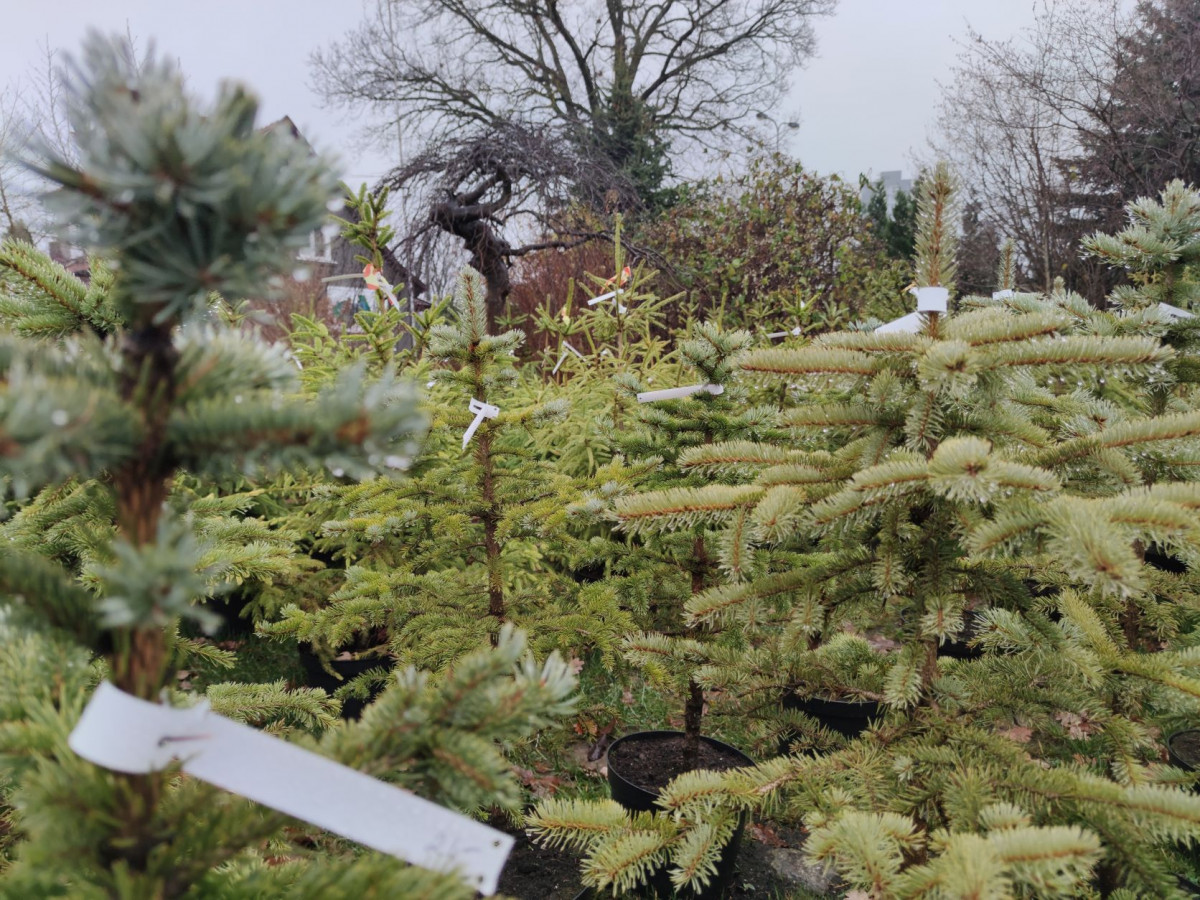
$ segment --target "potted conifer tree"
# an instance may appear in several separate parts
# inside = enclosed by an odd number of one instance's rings
[[[211,292],[253,296],[322,222],[336,186],[325,162],[290,139],[254,130],[258,102],[242,86],[225,85],[210,109],[197,108],[174,67],[153,57],[137,65],[123,43],[92,36],[73,75],[70,116],[79,147],[79,162],[45,156],[32,164],[58,188],[50,198],[62,219],[109,260],[112,275],[84,294],[66,283],[18,296],[43,310],[0,338],[0,427],[7,443],[0,469],[15,505],[49,484],[91,484],[75,505],[92,515],[87,557],[79,569],[60,553],[6,543],[0,558],[0,600],[7,611],[0,660],[6,689],[4,798],[15,828],[0,892],[7,896],[127,896],[175,898],[228,895],[327,896],[382,889],[400,896],[474,896],[456,876],[425,871],[383,854],[331,853],[320,859],[285,850],[269,864],[261,852],[269,841],[310,843],[286,818],[165,766],[126,775],[90,764],[73,751],[67,740],[98,680],[144,707],[172,711],[190,700],[174,675],[181,662],[207,649],[180,636],[180,622],[214,623],[201,605],[226,552],[196,526],[220,502],[171,489],[185,475],[328,468],[362,477],[376,473],[384,456],[413,453],[422,426],[413,391],[387,374],[370,382],[352,368],[310,400],[295,394],[295,367],[282,352],[248,336],[203,326]],[[494,741],[511,738],[568,709],[572,679],[561,661],[522,662],[524,641],[509,630],[499,635],[496,649],[471,658],[443,685],[432,685],[415,670],[393,684],[380,700],[380,712],[347,729],[318,718],[324,753],[462,808],[515,799]],[[268,707],[266,722],[285,732],[310,701],[279,684],[210,692],[213,709],[246,721]],[[103,338],[58,327],[40,335],[35,324],[65,319],[54,307],[60,295],[79,302],[75,309]],[[513,712],[505,724],[490,714],[498,701]],[[404,714],[431,725],[398,731]]]

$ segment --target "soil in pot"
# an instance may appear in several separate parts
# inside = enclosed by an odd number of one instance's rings
[[[1187,730],[1172,734],[1167,741],[1168,755],[1172,764],[1189,771],[1195,771],[1200,769],[1200,730]]]
[[[668,733],[667,737],[650,740],[625,740],[617,742],[609,751],[608,761],[609,769],[616,767],[625,780],[647,791],[656,793],[666,787],[671,780],[681,774],[696,769],[721,771],[753,764],[744,754],[721,743],[702,738],[694,759],[689,757],[685,736]]]
[[[610,747],[607,759],[608,777],[612,798],[630,811],[648,811],[656,809],[654,802],[658,794],[674,777],[696,769],[725,770],[753,765],[753,761],[735,748],[710,738],[701,737],[699,750],[694,757],[688,755],[686,737],[681,732],[637,732],[619,739]],[[650,876],[646,896],[689,898],[693,900],[718,900],[725,897],[733,881],[737,858],[746,819],[744,814],[718,862],[716,874],[701,892],[673,892],[666,867]]]

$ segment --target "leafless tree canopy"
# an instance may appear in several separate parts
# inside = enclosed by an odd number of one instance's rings
[[[1144,0],[1131,10],[1124,0],[1046,0],[1039,7],[1034,26],[1012,39],[992,42],[970,32],[950,81],[944,88],[937,150],[955,161],[969,187],[977,191],[984,216],[1016,241],[1037,284],[1048,288],[1059,274],[1095,300],[1109,288],[1100,266],[1077,257],[1077,241],[1089,231],[1119,228],[1125,203],[1139,196],[1154,195],[1171,179],[1200,180],[1200,0]]]
[[[313,56],[316,89],[331,102],[349,105],[368,103],[395,115],[424,140],[449,134],[467,125],[488,127],[510,121],[567,126],[615,148],[608,153],[621,166],[629,129],[712,145],[720,143],[752,126],[756,109],[772,107],[787,89],[790,72],[813,51],[812,17],[833,11],[835,0],[561,0],[379,0],[370,19],[337,44]]]
[[[422,154],[389,174],[383,183],[409,197],[408,208],[417,211],[400,228],[402,256],[419,271],[427,272],[438,256],[439,236],[451,235],[470,256],[470,264],[484,275],[488,288],[488,313],[493,320],[501,313],[511,286],[508,269],[513,260],[536,250],[570,247],[603,234],[587,211],[606,207],[626,208],[637,201],[632,184],[603,157],[578,152],[575,144],[562,136],[561,129],[532,127],[510,121],[468,129],[429,145]]]
[[[1080,127],[1087,119],[1086,109],[1102,101],[1112,77],[1114,45],[1125,24],[1118,0],[1072,0],[1044,5],[1031,29],[1012,39],[989,42],[973,31],[968,35],[950,83],[945,85],[939,117],[938,151],[953,160],[968,187],[977,192],[983,215],[1015,240],[1038,285],[1047,289],[1076,255],[1075,245],[1085,225],[1072,225],[1066,199],[1077,189],[1078,170],[1064,163],[1080,155]]]

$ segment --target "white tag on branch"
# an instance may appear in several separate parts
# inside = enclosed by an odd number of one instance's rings
[[[609,279],[605,286],[615,284],[614,290],[598,296],[587,301],[587,305],[594,306],[606,300],[612,299],[623,293],[621,289],[629,280],[631,273],[630,267],[625,266],[619,276]],[[628,312],[627,308],[618,302],[616,305],[619,313],[623,315]]]
[[[639,403],[644,403],[683,398],[696,393],[705,392],[715,396],[724,393],[724,386],[715,384],[699,384],[688,386],[637,393],[637,399]]]
[[[471,398],[469,405],[469,411],[475,414],[475,417],[466,430],[463,436],[462,447],[465,451],[468,444],[484,418],[495,418],[499,413],[499,407]]]
[[[138,699],[105,682],[98,687],[69,738],[70,749],[94,764],[120,772],[140,774],[161,770],[178,758],[189,775],[376,850],[429,869],[457,873],[484,895],[494,894],[505,861],[514,841],[511,837],[419,797],[295,745],[213,713],[205,703],[189,708],[175,708]]]
[[[799,325],[789,331],[785,331],[768,333],[766,336],[771,339],[781,338],[789,336],[800,336],[802,333],[802,329]]]
[[[552,374],[556,374],[569,353],[573,354],[581,360],[586,361],[585,357],[569,343],[564,340],[562,352],[555,366],[552,371]]]
[[[918,287],[910,287],[908,291],[917,297],[917,311],[922,312],[946,312],[948,307],[948,299],[949,291],[946,287],[930,286],[922,286]]]
[[[596,305],[606,300],[614,298],[624,292],[617,290],[606,293],[587,301],[587,305],[592,306]],[[618,302],[616,305],[620,314],[627,314],[628,308]]]
[[[1008,289],[992,292],[992,299],[997,300],[1011,298],[1015,295],[1012,289]]]

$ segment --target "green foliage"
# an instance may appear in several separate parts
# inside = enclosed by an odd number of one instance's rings
[[[183,78],[170,63],[149,56],[135,66],[126,46],[93,38],[86,43],[80,68],[75,71],[68,115],[86,170],[47,153],[29,166],[59,187],[46,199],[59,219],[76,225],[86,245],[110,248],[120,254],[120,273],[114,285],[113,303],[126,321],[139,325],[195,312],[204,307],[211,291],[232,297],[252,295],[260,285],[263,271],[276,268],[288,252],[304,245],[309,232],[320,225],[337,184],[325,162],[311,158],[310,148],[282,133],[254,131],[258,102],[242,85],[223,85],[213,108],[203,111],[183,101]]]
[[[1167,303],[1189,311],[1200,296],[1200,284],[1187,274],[1190,267],[1200,263],[1200,194],[1177,179],[1164,188],[1158,200],[1144,197],[1130,203],[1127,209],[1129,225],[1116,235],[1096,234],[1084,239],[1083,246],[1087,252],[1111,265],[1131,270],[1134,286],[1117,288],[1113,297],[1124,306],[1133,308],[1159,303]]]
[[[687,294],[687,316],[770,333],[798,326],[830,329],[844,326],[854,314],[889,315],[906,278],[902,266],[890,264],[871,236],[855,191],[836,177],[821,178],[780,156],[755,159],[744,175],[697,184],[665,215],[645,238],[671,261]]]
[[[263,626],[270,634],[290,634],[332,653],[347,647],[369,658],[382,653],[403,663],[443,669],[467,652],[490,641],[506,621],[529,627],[539,654],[556,649],[579,655],[596,649],[609,660],[631,622],[605,587],[575,584],[567,570],[569,506],[578,497],[578,486],[537,453],[538,436],[565,419],[569,409],[561,397],[522,405],[514,357],[523,335],[513,330],[497,336],[488,335],[482,278],[470,269],[461,276],[455,298],[455,320],[430,329],[427,352],[436,362],[428,408],[433,425],[426,447],[412,459],[410,477],[400,485],[379,479],[339,491],[337,513],[314,525],[327,540],[337,541],[353,563],[327,604],[285,607],[280,620]],[[472,399],[500,407],[497,417],[483,419],[464,448],[464,433],[476,415],[468,409]]]
[[[940,286],[954,290],[957,265],[956,260],[961,212],[957,196],[957,182],[946,161],[940,161],[922,181],[917,199],[917,224],[915,242],[915,281],[920,286]]]
[[[89,259],[90,283],[86,286],[45,254],[28,244],[17,241],[7,241],[0,245],[0,319],[7,329],[23,337],[60,338],[89,329],[100,335],[113,333],[122,322],[109,297],[114,273],[98,256]]]
[[[906,264],[911,261],[914,250],[916,223],[916,205],[909,193],[901,190],[896,192],[889,211],[888,206],[888,197],[881,181],[874,184],[864,184],[870,191],[870,197],[864,211],[872,226],[875,237],[882,243],[889,258]]]
[[[291,266],[288,254],[322,218],[334,184],[324,164],[298,142],[254,130],[255,100],[240,88],[225,88],[211,110],[196,107],[173,68],[152,58],[137,68],[117,43],[93,36],[74,75],[71,113],[81,147],[79,167],[55,158],[32,164],[55,184],[54,206],[114,257],[86,292],[28,248],[5,245],[0,309],[12,333],[0,340],[0,438],[7,486],[15,496],[0,562],[0,604],[7,610],[0,650],[0,781],[7,810],[4,896],[141,897],[243,896],[370,887],[408,896],[468,896],[455,876],[421,873],[286,824],[285,818],[177,773],[118,775],[86,763],[66,743],[96,680],[109,676],[119,689],[153,702],[178,703],[190,689],[181,665],[229,666],[228,652],[180,633],[180,623],[219,624],[202,602],[231,584],[285,582],[310,568],[296,552],[298,532],[252,515],[269,502],[249,479],[282,471],[310,476],[324,466],[336,478],[390,475],[415,453],[423,421],[412,389],[385,366],[369,381],[365,361],[343,369],[308,395],[299,392],[293,365],[281,349],[194,321],[209,305],[211,290],[252,293],[269,274]],[[304,741],[321,734],[320,750],[465,808],[512,804],[517,789],[495,742],[520,740],[571,708],[572,675],[555,655],[540,664],[525,656],[524,639],[505,628],[493,644],[435,684],[413,670],[404,674],[348,739],[335,719],[338,703],[317,689],[292,689],[283,682],[211,684],[206,690],[214,708],[235,719]],[[276,856],[295,860],[282,868],[263,865]],[[317,839],[329,844],[322,856],[308,853]]]

